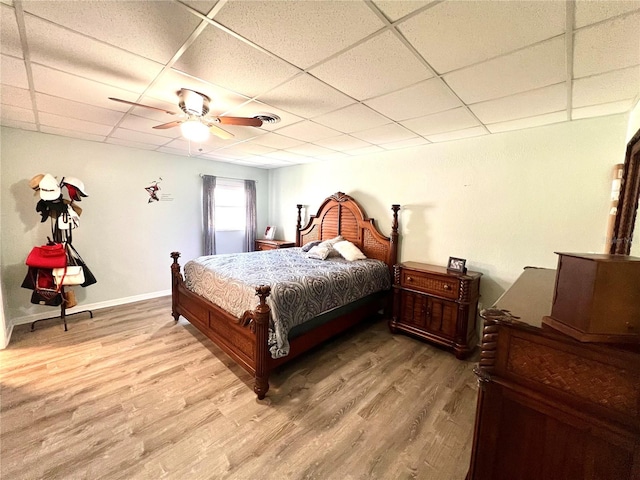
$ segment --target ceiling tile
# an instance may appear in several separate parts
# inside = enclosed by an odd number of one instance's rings
[[[40,132],[56,135],[86,140],[100,142],[104,141],[105,137],[100,135],[97,135],[85,132],[79,130],[71,129],[60,128],[52,126],[42,125],[40,128]]]
[[[312,143],[331,149],[341,151],[346,151],[355,149],[360,148],[365,148],[372,145],[367,142],[353,137],[349,135],[339,135],[339,136],[322,139]]]
[[[372,128],[389,123],[388,119],[366,106],[361,104],[354,104],[345,108],[316,117],[312,121],[325,125],[343,133],[350,133],[354,131]]]
[[[306,120],[277,130],[277,133],[299,140],[307,142],[314,142],[320,139],[339,135],[340,132],[330,128],[308,120]]]
[[[537,1],[483,1],[479,2],[459,1],[451,1],[441,3],[400,24],[398,29],[437,72],[443,73],[492,58],[564,33],[565,27],[565,3],[558,1],[541,2]]]
[[[362,100],[391,92],[431,77],[431,73],[391,31],[386,31],[311,70],[310,73],[332,85],[341,91],[357,99]]]
[[[465,108],[461,107],[450,110],[401,122],[401,124],[420,135],[433,135],[446,132],[460,130],[470,127],[477,126],[479,123]]]
[[[35,123],[35,117],[33,111],[34,110],[22,108],[17,106],[3,105],[0,111],[0,117],[3,121],[8,120],[26,123]]]
[[[640,91],[640,65],[626,69],[613,71],[599,75],[573,80],[573,108],[612,102],[624,99],[631,99],[637,96]]]
[[[280,0],[276,2],[272,1],[228,2],[216,16],[215,20],[225,26],[269,51],[301,68],[307,68],[349,46],[385,26],[364,2],[352,2],[325,0],[321,2],[290,0]]]
[[[368,106],[396,121],[404,120],[442,111],[461,106],[461,102],[439,78],[433,78],[401,90],[365,101]]]
[[[260,51],[217,28],[210,24],[186,51],[175,64],[175,68],[195,77],[206,79],[210,82],[237,93],[248,96],[255,96],[275,87],[300,72],[299,70],[278,59]]]
[[[66,116],[77,119],[101,124],[115,126],[123,117],[123,112],[104,108],[91,105],[49,95],[40,93],[36,93],[36,103],[39,111]]]
[[[633,103],[631,99],[627,99],[625,100],[578,108],[574,108],[572,111],[572,119],[576,120],[586,118],[615,114],[627,112],[631,108]]]
[[[294,147],[305,142],[271,132],[253,139],[249,142],[270,147],[276,149],[284,149]]]
[[[118,88],[109,86],[102,83],[93,81],[38,65],[32,65],[32,68],[35,90],[49,95],[69,99],[78,102],[114,110],[127,111],[130,106],[109,100],[108,97],[114,97],[136,102],[138,95]]]
[[[496,133],[522,129],[535,127],[567,121],[567,112],[556,112],[547,114],[515,120],[488,125],[487,127],[491,133]]]
[[[112,128],[110,126],[71,118],[54,114],[43,112],[39,112],[39,121],[41,125],[76,131],[100,136],[104,137],[109,134]]]
[[[185,4],[201,13],[206,15],[216,4],[218,0],[180,0]]]
[[[626,1],[604,1],[582,0],[575,0],[575,27],[578,28],[626,13],[640,9],[638,0]]]
[[[381,144],[401,141],[410,139],[416,137],[415,133],[414,133],[399,125],[392,123],[371,129],[352,133],[352,136],[375,144]]]
[[[565,53],[564,38],[557,38],[520,51],[460,70],[444,76],[445,80],[464,102],[473,103],[500,97],[566,81]]]
[[[226,149],[225,150],[229,149],[249,155],[264,155],[268,153],[274,152],[276,149],[268,147],[251,142],[241,142],[243,143],[238,143],[233,146]]]
[[[386,150],[393,150],[405,148],[410,147],[425,145],[430,143],[429,141],[421,137],[416,137],[411,139],[397,142],[387,143],[381,146]]]
[[[162,65],[140,57],[119,49],[36,18],[27,15],[25,21],[29,42],[30,60],[34,62],[86,78],[117,86],[125,90],[141,93],[162,69]],[[135,68],[130,67],[135,64]]]
[[[14,9],[6,5],[0,4],[0,53],[20,58],[24,58],[18,29]]]
[[[2,105],[10,105],[22,108],[32,108],[32,103],[29,90],[10,86],[8,85],[2,85],[0,89],[0,96]]]
[[[364,155],[373,154],[381,152],[384,152],[385,150],[375,145],[369,145],[371,146],[359,148],[347,151],[351,155]]]
[[[488,134],[487,130],[483,127],[479,126],[477,127],[473,127],[466,129],[427,136],[428,140],[435,143],[438,142],[442,142],[456,140],[473,137],[480,136]]]
[[[554,85],[494,100],[478,103],[470,106],[470,108],[477,117],[484,123],[494,123],[563,110],[567,108],[567,87],[565,82],[560,84]]]
[[[28,89],[29,88],[25,65],[24,61],[16,58],[5,55],[0,55],[0,72],[2,85],[8,85],[24,89]]]
[[[322,161],[335,160],[341,160],[346,158],[350,158],[351,156],[345,153],[341,152],[335,152],[328,154],[324,155],[320,155],[316,157],[315,158]]]
[[[159,146],[165,145],[172,140],[169,138],[150,133],[139,132],[139,131],[122,128],[118,128],[113,132],[112,137],[135,142]]]
[[[301,145],[287,149],[286,151],[297,154],[312,157],[316,157],[333,153],[335,153],[335,151],[309,143],[306,143]]]
[[[573,73],[576,78],[640,64],[640,17],[640,12],[577,31],[574,36],[574,60]]]
[[[68,28],[150,59],[164,64],[170,60],[202,21],[177,3],[161,1],[131,1],[127,2],[93,1],[82,2],[57,0],[53,1],[27,0],[22,2],[25,11]]]
[[[296,163],[304,159],[305,156],[294,153],[282,150],[274,151],[263,156],[272,159],[280,160],[288,162],[292,164]]]
[[[416,1],[406,0],[400,1],[394,0],[373,0],[373,2],[389,21],[393,22],[433,2],[431,0]]]
[[[306,118],[312,118],[355,103],[354,100],[308,74],[304,74],[297,77],[259,97],[259,100],[265,103]]]

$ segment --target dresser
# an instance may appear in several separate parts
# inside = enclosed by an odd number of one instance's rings
[[[257,239],[255,242],[255,251],[266,250],[270,250],[282,248],[290,248],[295,246],[295,242],[291,242],[282,240],[276,240]]]
[[[483,311],[484,324],[481,357],[476,370],[479,380],[478,399],[471,460],[467,480],[519,479],[524,480],[575,480],[608,479],[615,480],[640,479],[640,353],[637,346],[582,342],[544,324],[542,320],[552,309],[556,271],[551,269],[527,268],[512,286],[496,303],[493,308]]]
[[[481,273],[469,271],[463,274],[450,272],[444,267],[415,262],[406,262],[394,266],[394,299],[393,316],[389,323],[389,327],[392,333],[403,332],[452,350],[459,359],[465,358],[474,350],[477,343],[476,314],[479,295],[479,288]]]

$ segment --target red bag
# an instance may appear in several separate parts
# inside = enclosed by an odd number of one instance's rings
[[[58,243],[51,245],[45,245],[37,247],[33,247],[26,260],[26,265],[33,267],[50,269],[57,268],[61,268],[67,266],[67,258],[66,251],[63,244]]]

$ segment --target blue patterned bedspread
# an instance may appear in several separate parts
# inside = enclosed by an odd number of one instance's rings
[[[269,348],[273,358],[285,357],[289,351],[288,333],[293,327],[332,309],[340,307],[378,291],[389,289],[391,285],[389,270],[385,262],[369,259],[350,262],[340,257],[332,257],[325,260],[309,259],[300,247],[244,253],[207,256],[199,257],[186,263],[184,270],[186,287],[193,292],[209,300],[238,318],[247,310],[255,309],[258,302],[255,292],[255,287],[262,284],[271,286],[271,295],[266,299],[271,309],[271,324],[269,338]]]

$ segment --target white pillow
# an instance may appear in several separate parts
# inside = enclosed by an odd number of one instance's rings
[[[331,246],[325,246],[317,245],[312,247],[307,254],[307,257],[315,259],[324,260],[328,257],[333,250]]]
[[[358,247],[351,242],[347,241],[341,241],[333,244],[333,249],[339,252],[342,257],[349,261],[353,261],[367,258],[361,251]]]
[[[319,244],[320,247],[324,247],[327,246],[331,247],[335,244],[341,241],[344,241],[344,238],[342,236],[338,235],[338,236],[332,239],[326,240]]]

